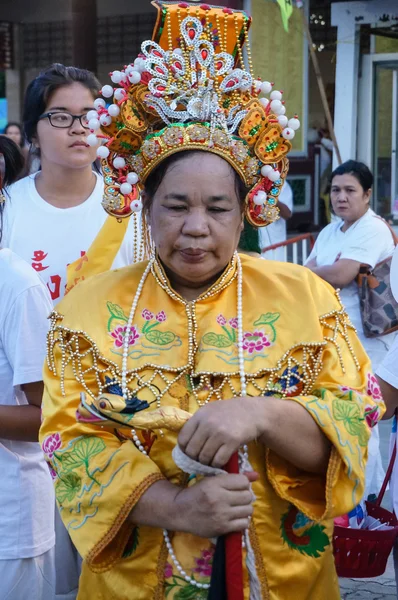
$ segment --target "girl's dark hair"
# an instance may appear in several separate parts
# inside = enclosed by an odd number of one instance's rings
[[[362,187],[365,193],[372,188],[374,179],[372,174],[369,168],[363,163],[358,161],[352,160],[348,160],[336,168],[332,173],[330,179],[331,183],[334,177],[342,175],[349,174],[355,177]]]
[[[24,157],[18,145],[12,140],[4,135],[0,135],[0,155],[2,155],[4,159],[4,174],[2,178],[0,174],[0,193],[7,194],[7,187],[9,186],[17,180],[24,168],[25,164]],[[4,205],[4,201],[0,203],[0,241],[1,243]]]
[[[16,127],[19,129],[21,136],[21,140],[20,144],[19,144],[21,148],[24,146],[24,133],[23,128],[21,124],[17,122],[8,122],[4,129],[4,134],[7,134],[7,131],[9,127]]]
[[[179,161],[190,156],[197,154],[205,153],[207,151],[197,150],[186,150],[172,154],[159,164],[150,174],[146,180],[145,184],[146,200],[144,204],[144,208],[147,213],[149,212],[151,207],[153,198],[162,181],[170,167]],[[235,189],[242,208],[243,209],[245,198],[249,190],[244,183],[237,172],[231,166],[235,179]]]
[[[59,88],[65,86],[75,83],[79,83],[84,86],[96,97],[101,86],[95,75],[90,71],[71,66],[66,66],[59,63],[55,63],[38,75],[28,86],[26,92],[24,101],[23,120],[24,129],[27,140],[31,143],[36,133],[37,124],[40,116],[44,113],[50,96]]]

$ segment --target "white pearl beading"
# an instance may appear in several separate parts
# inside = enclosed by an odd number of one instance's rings
[[[127,365],[129,350],[129,344],[132,327],[139,300],[147,277],[155,261],[153,256],[149,261],[138,286],[131,308],[127,324],[123,343],[122,366],[122,392],[124,400],[127,401],[129,397],[129,393],[127,383]],[[238,331],[238,354],[239,370],[241,389],[241,396],[246,396],[247,390],[244,362],[243,335],[242,287],[243,289],[242,267],[239,255],[236,251],[235,256],[237,267],[237,309]],[[170,557],[175,567],[185,580],[192,585],[200,589],[209,589],[211,584],[201,583],[198,582],[187,574],[176,557],[167,530],[163,530],[163,534]],[[248,459],[248,450],[246,445],[239,453],[240,463],[240,472],[249,471],[251,468]],[[131,431],[135,445],[141,453],[147,456],[144,446],[141,443],[136,431],[133,428]],[[242,546],[247,545],[248,533],[246,530],[242,540]]]

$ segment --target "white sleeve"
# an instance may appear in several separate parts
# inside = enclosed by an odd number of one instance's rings
[[[133,216],[129,218],[128,225],[123,239],[112,265],[112,269],[120,268],[126,266],[133,264],[134,258],[134,250],[136,231],[138,235],[137,248],[139,247],[141,238],[141,217],[139,212],[138,214],[137,223],[137,227],[135,228]]]
[[[293,211],[293,191],[290,185],[286,180],[279,196],[279,202],[281,202],[287,206],[292,213]]]
[[[22,291],[14,302],[4,320],[2,339],[5,353],[13,371],[13,385],[15,386],[34,382],[42,380],[42,373],[46,350],[46,338],[49,325],[48,316],[53,308],[47,288],[43,284],[39,284]]]
[[[312,260],[317,258],[317,246],[320,235],[318,235],[318,238],[317,238],[313,247],[304,265],[305,266]]]
[[[376,374],[382,379],[398,390],[398,372],[397,368],[398,362],[398,334],[396,334],[393,344],[385,357],[383,361],[376,370]]]
[[[388,249],[389,245],[392,245],[392,237],[388,227],[379,219],[369,219],[365,222],[361,224],[361,227],[354,230],[350,243],[345,246],[341,253],[340,259],[347,259],[354,260],[362,264],[366,264],[373,268],[381,260],[380,256],[384,258]]]

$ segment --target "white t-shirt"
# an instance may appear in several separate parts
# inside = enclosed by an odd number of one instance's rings
[[[317,266],[325,266],[334,264],[338,259],[350,259],[368,265],[372,268],[378,263],[392,255],[395,247],[392,235],[387,226],[370,208],[363,216],[344,232],[340,229],[343,224],[341,220],[335,221],[326,226],[319,234],[307,262],[316,257]],[[339,292],[348,312],[352,308],[359,307],[359,301],[357,283],[354,281]]]
[[[265,227],[259,228],[260,234],[260,243],[261,249],[287,240],[286,221],[281,216],[277,221]],[[289,183],[286,180],[279,195],[279,202],[285,204],[293,212],[293,192]],[[278,249],[264,253],[262,253],[263,258],[275,260],[283,261],[285,256],[283,247]]]
[[[8,249],[1,249],[0,257],[0,404],[11,406],[28,404],[20,385],[42,380],[42,371],[45,354],[48,325],[47,316],[53,308],[48,290],[28,264]],[[39,443],[6,440],[0,439],[0,560],[25,558],[37,556],[49,550],[55,544],[54,527],[54,498],[53,487],[49,471],[43,457]]]
[[[343,222],[339,219],[334,221],[325,227],[318,236],[315,244],[307,262],[315,258],[318,266],[325,266],[334,264],[338,259],[350,259],[368,265],[372,268],[378,263],[392,255],[394,250],[394,243],[392,235],[388,227],[370,208],[363,216],[344,232],[341,229]],[[353,324],[356,328],[360,339],[371,359],[374,370],[384,357],[395,336],[395,333],[378,338],[368,338],[364,337],[359,302],[358,287],[355,280],[340,291],[341,299]]]
[[[388,353],[381,364],[379,366],[377,370],[377,375],[382,379],[398,390],[398,336],[396,336],[394,341]]]
[[[80,205],[66,209],[55,207],[44,200],[37,191],[35,183],[37,173],[28,176],[17,182],[9,188],[4,214],[2,246],[9,248],[29,263],[36,271],[49,288],[52,300],[55,304],[64,296],[67,265],[73,262],[86,253],[99,232],[107,217],[106,213],[101,204],[103,193],[103,179],[96,173],[97,180],[94,190],[88,199]],[[121,246],[111,268],[123,267],[133,262],[134,235],[132,218]]]

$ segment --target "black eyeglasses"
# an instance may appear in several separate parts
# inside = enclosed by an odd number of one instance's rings
[[[73,115],[69,113],[65,112],[47,112],[40,116],[39,119],[40,120],[48,118],[50,125],[56,128],[70,128],[74,123],[76,119],[79,120],[81,126],[86,129],[89,129],[88,120],[86,115]]]

